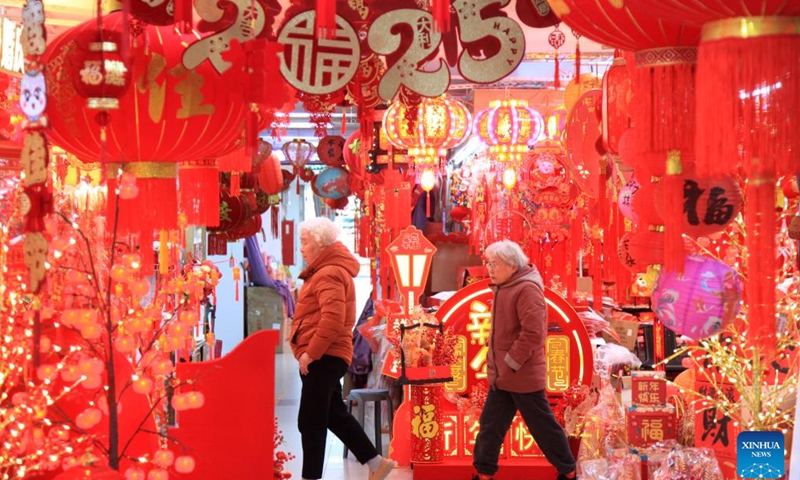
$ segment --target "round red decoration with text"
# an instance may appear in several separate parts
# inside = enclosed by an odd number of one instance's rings
[[[695,237],[706,236],[724,230],[735,219],[742,209],[743,197],[741,190],[735,178],[728,176],[724,176],[713,178],[703,178],[693,174],[689,174],[684,177],[682,207],[682,232]],[[668,212],[664,212],[663,195],[658,191],[655,196],[656,200],[656,208],[661,214],[662,218],[666,218]],[[664,188],[660,184],[656,190]]]
[[[652,231],[648,229],[636,232],[627,233],[619,242],[618,253],[621,262],[627,269],[634,273],[645,273],[649,265],[663,265],[664,261],[665,243],[665,237],[664,233],[656,230]]]
[[[319,142],[317,148],[317,155],[320,161],[324,164],[331,167],[341,167],[345,165],[344,153],[345,139],[340,136],[329,136],[322,137]]]

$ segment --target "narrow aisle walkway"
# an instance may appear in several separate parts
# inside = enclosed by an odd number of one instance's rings
[[[275,414],[278,419],[278,428],[283,431],[284,443],[279,449],[297,456],[294,460],[287,463],[286,467],[292,475],[292,480],[300,480],[302,472],[302,447],[300,434],[297,430],[297,419],[301,389],[297,363],[291,354],[289,346],[285,343],[284,348],[285,353],[276,355],[276,388],[275,395],[276,401]],[[343,444],[329,431],[323,480],[368,480],[368,468],[359,464],[351,453],[347,459],[343,459]],[[412,480],[411,470],[407,468],[397,468],[387,479],[392,480]],[[367,430],[371,432],[372,419],[371,412],[368,408],[364,424],[370,426]],[[384,434],[383,439],[383,456],[387,455],[389,442],[388,435]]]

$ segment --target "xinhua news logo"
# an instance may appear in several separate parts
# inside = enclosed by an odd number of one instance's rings
[[[746,478],[778,479],[784,475],[784,436],[782,432],[774,431],[747,431],[739,433],[737,440],[737,468],[739,477]]]

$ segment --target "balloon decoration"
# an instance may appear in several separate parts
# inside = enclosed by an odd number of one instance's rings
[[[325,199],[338,200],[345,198],[350,194],[350,184],[349,173],[341,168],[335,167],[333,168],[327,168],[315,176],[313,180],[313,187],[315,194]]]
[[[686,336],[693,339],[701,339],[714,334],[734,319],[739,311],[739,302],[742,292],[741,283],[735,270],[718,260],[698,255],[690,255],[685,258],[684,273],[680,274],[663,269],[659,275],[652,299],[653,308],[660,321],[677,334]]]

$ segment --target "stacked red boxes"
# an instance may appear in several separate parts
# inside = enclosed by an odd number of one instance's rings
[[[633,371],[632,376],[632,405],[628,411],[627,421],[628,441],[629,445],[635,448],[644,448],[653,444],[676,438],[676,414],[675,407],[666,403],[666,383],[663,372]]]

